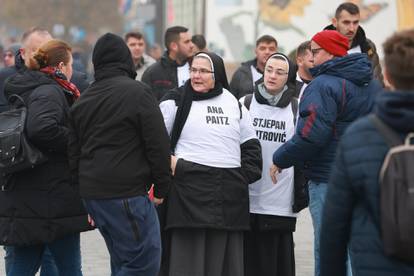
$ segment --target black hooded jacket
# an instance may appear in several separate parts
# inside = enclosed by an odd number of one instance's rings
[[[241,64],[241,65],[235,72],[230,83],[230,92],[238,99],[248,94],[252,93],[254,89],[253,78],[251,71],[251,66],[255,67],[257,63],[257,59],[253,59],[245,62]]]
[[[158,101],[165,95],[167,91],[178,87],[178,83],[177,68],[179,66],[174,60],[170,59],[167,50],[159,61],[150,66],[144,73],[142,77],[142,81],[150,87],[153,94]]]
[[[26,104],[28,112],[25,128],[29,140],[48,157],[48,161],[31,169],[18,172],[11,175],[7,183],[8,191],[0,192],[0,244],[7,245],[25,246],[42,243],[48,243],[67,235],[91,229],[88,223],[87,216],[80,198],[77,184],[73,183],[69,171],[69,164],[67,154],[68,130],[67,123],[69,112],[69,101],[64,90],[49,76],[39,71],[23,70],[8,79],[5,86],[5,96],[16,94],[22,97]],[[5,177],[0,179],[5,182]]]
[[[70,158],[72,171],[79,180],[81,197],[89,199],[120,198],[137,196],[146,194],[146,186],[155,183],[154,195],[162,199],[166,194],[170,180],[170,161],[169,140],[160,110],[155,99],[146,85],[135,80],[136,73],[129,49],[121,38],[108,32],[97,41],[93,54],[93,60],[95,72],[95,81],[72,107],[71,114]]]

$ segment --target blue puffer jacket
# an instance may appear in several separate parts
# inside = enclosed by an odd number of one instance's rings
[[[273,162],[280,168],[287,168],[293,166],[304,165],[304,173],[307,178],[314,181],[327,183],[332,163],[334,159],[338,141],[349,124],[372,110],[377,92],[381,90],[381,86],[372,76],[371,64],[365,54],[354,53],[341,58],[335,58],[312,69],[311,73],[315,77],[305,90],[300,103],[299,109],[300,115],[296,132],[294,136],[274,153]]]
[[[321,237],[321,276],[345,276],[345,262],[347,254],[347,243],[349,242],[351,259],[354,275],[363,276],[403,276],[414,275],[414,264],[408,265],[394,259],[389,258],[384,255],[380,232],[380,189],[378,181],[380,169],[388,149],[384,139],[368,117],[364,117],[350,126],[342,137],[338,147],[338,154],[334,164],[324,208]],[[376,114],[386,123],[401,134],[405,135],[409,132],[414,132],[414,91],[409,92],[384,92],[378,96]]]

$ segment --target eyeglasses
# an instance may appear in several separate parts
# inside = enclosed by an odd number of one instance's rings
[[[289,73],[281,69],[277,69],[265,68],[265,72],[268,74],[274,74],[274,73],[279,76],[283,76],[288,74]]]
[[[191,67],[190,70],[190,74],[193,74],[200,73],[200,75],[204,75],[214,73],[214,71],[211,71],[207,69],[203,68],[199,69]]]
[[[311,51],[313,55],[313,56],[317,55],[319,51],[323,49],[324,48],[317,48],[315,49],[311,49]]]

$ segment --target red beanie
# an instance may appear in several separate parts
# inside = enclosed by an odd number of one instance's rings
[[[326,30],[319,32],[313,36],[312,40],[318,44],[322,48],[326,51],[335,56],[341,57],[346,55],[349,48],[349,42],[348,38],[338,32],[339,31],[333,30]]]

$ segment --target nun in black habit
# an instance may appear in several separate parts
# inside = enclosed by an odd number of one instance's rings
[[[243,275],[243,231],[249,230],[249,205],[248,184],[261,178],[262,161],[260,144],[253,129],[248,111],[237,100],[230,92],[223,61],[219,56],[213,53],[201,52],[194,56],[190,69],[190,78],[183,86],[167,94],[160,104],[166,126],[171,138],[172,162],[171,166],[174,176],[173,182],[165,203],[165,216],[162,220],[164,235],[164,253],[160,275],[202,276]]]

